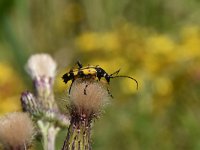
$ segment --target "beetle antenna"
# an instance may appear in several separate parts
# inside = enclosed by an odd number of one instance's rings
[[[77,64],[79,67],[80,68],[82,68],[83,67],[80,61],[78,59]]]
[[[138,81],[135,79],[129,76],[121,75],[117,76],[110,76],[110,78],[113,78],[122,77],[131,79],[135,81],[137,86],[136,87],[137,91],[138,89]],[[119,70],[118,71],[119,73]]]
[[[117,75],[119,73],[120,69],[118,69],[118,70],[111,74],[109,75],[112,77],[114,76],[112,75]]]

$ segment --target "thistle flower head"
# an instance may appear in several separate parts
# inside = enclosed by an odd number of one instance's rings
[[[71,89],[70,96],[70,100],[72,107],[75,107],[76,111],[78,111],[80,113],[85,113],[89,115],[90,115],[90,113],[98,114],[104,106],[108,103],[109,97],[109,95],[107,89],[106,89],[104,84],[95,80],[87,80],[77,79],[73,84]]]
[[[34,130],[33,124],[31,120],[27,114],[25,113],[18,112],[14,112],[14,113],[7,114],[7,115],[0,118],[0,142],[2,142],[6,148],[7,147],[14,149],[19,149],[29,145],[33,136]]]
[[[57,109],[57,105],[55,104],[53,92],[53,87],[54,79],[56,68],[56,63],[49,54],[35,54],[30,57],[27,63],[26,68],[27,71],[32,78],[33,79],[34,85],[36,91],[35,95],[38,100],[39,101],[40,101],[45,108],[56,109]]]
[[[42,76],[53,78],[55,76],[56,66],[57,66],[55,61],[54,61],[50,55],[46,54],[34,54],[36,55],[32,55],[29,59],[26,66],[26,69],[29,74],[32,78],[33,79],[40,77],[44,77]]]
[[[103,107],[107,104],[109,99],[109,95],[107,90],[105,86],[102,82],[97,81],[93,79],[76,79],[73,83],[71,89],[69,97],[70,101],[69,105],[70,111],[70,116],[71,116],[69,129],[68,130],[68,134],[64,143],[63,146],[62,150],[75,149],[91,149],[91,142],[90,137],[91,129],[91,125],[93,118],[97,118],[101,112],[102,108]]]

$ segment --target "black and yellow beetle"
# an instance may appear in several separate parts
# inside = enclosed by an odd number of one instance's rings
[[[137,85],[136,89],[137,88],[138,90],[138,84],[137,80],[129,76],[119,75],[118,74],[120,70],[120,69],[109,75],[106,71],[99,66],[89,66],[83,67],[81,63],[78,60],[77,62],[78,68],[76,69],[71,69],[69,72],[65,73],[62,77],[65,83],[66,83],[71,80],[72,82],[72,83],[69,90],[69,95],[70,93],[71,87],[73,83],[77,78],[90,79],[94,79],[98,78],[99,82],[101,79],[101,78],[105,78],[105,79],[109,85],[110,79],[120,77],[128,78],[135,81]],[[84,90],[84,94],[86,95],[86,92],[87,84]],[[110,93],[108,89],[109,95]]]

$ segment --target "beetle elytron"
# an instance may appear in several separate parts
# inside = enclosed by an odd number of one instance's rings
[[[105,78],[109,85],[110,79],[120,77],[128,78],[135,81],[137,85],[136,89],[137,88],[138,90],[138,84],[137,80],[129,76],[119,75],[118,74],[120,70],[120,69],[109,75],[106,71],[99,66],[89,66],[83,67],[81,63],[78,60],[77,62],[78,68],[76,69],[72,69],[68,72],[63,75],[62,77],[65,83],[66,83],[71,80],[72,80],[72,82],[70,86],[69,93],[70,95],[71,87],[73,83],[77,78],[90,79],[94,79],[98,78],[99,82],[101,79],[101,78]],[[84,90],[84,94],[86,95],[86,89],[88,85],[87,84]],[[112,96],[108,89],[108,93]]]

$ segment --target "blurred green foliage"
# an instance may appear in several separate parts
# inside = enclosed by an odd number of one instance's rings
[[[50,0],[36,0],[32,1],[22,0],[0,0],[0,66],[1,70],[0,75],[0,114],[10,111],[20,110],[20,105],[19,101],[20,93],[31,85],[29,79],[24,71],[24,65],[30,55],[34,53],[41,53],[46,52],[52,54],[58,63],[58,76],[55,87],[58,97],[58,102],[66,87],[60,78],[63,73],[72,66],[78,60],[85,64],[100,65],[110,74],[121,67],[121,74],[132,76],[138,80],[139,84],[139,90],[135,91],[135,83],[126,79],[116,79],[111,81],[111,89],[114,99],[106,110],[101,119],[97,120],[94,125],[93,144],[95,150],[127,149],[142,150],[196,150],[200,149],[199,138],[200,140],[200,132],[199,128],[200,122],[199,110],[200,102],[200,81],[200,18],[200,2],[196,0],[122,0],[118,1],[112,0],[62,0],[58,1]],[[66,131],[60,134],[58,147],[61,147]]]

